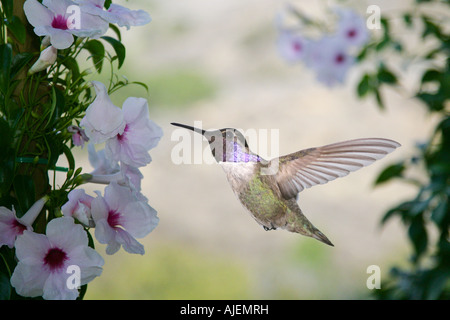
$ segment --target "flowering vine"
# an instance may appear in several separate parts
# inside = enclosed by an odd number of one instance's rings
[[[151,163],[149,151],[157,145],[164,132],[150,118],[147,99],[129,96],[121,108],[114,105],[108,94],[131,84],[146,85],[138,82],[119,81],[115,71],[123,65],[127,51],[121,41],[121,27],[143,26],[151,21],[149,14],[142,10],[131,10],[104,0],[34,0],[18,1],[6,0],[1,2],[0,69],[0,146],[3,151],[0,158],[0,300],[21,297],[52,299],[83,299],[89,282],[101,275],[104,260],[94,247],[93,236],[102,244],[106,244],[106,254],[113,254],[121,248],[130,253],[145,254],[144,246],[136,240],[149,234],[158,224],[157,212],[149,204],[140,187],[143,176],[138,169]],[[89,174],[77,167],[72,148],[82,148],[86,145],[93,171]],[[113,71],[108,84],[85,80],[93,68],[99,74],[105,62],[109,62]],[[89,52],[94,67],[81,71],[77,58],[82,51]],[[104,192],[97,191],[90,196],[81,186],[86,183],[100,183],[106,185]],[[49,171],[59,174],[65,171],[65,180],[60,187],[49,179]],[[78,286],[72,286],[67,283],[73,266],[79,271]],[[57,160],[64,155],[69,163],[69,168],[57,167]],[[113,52],[106,51],[104,43],[110,44]],[[107,30],[112,30],[116,37],[106,36]],[[99,150],[99,144],[104,144],[104,149]]]

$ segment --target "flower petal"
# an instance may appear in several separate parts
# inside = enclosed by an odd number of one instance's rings
[[[50,221],[47,226],[46,233],[48,239],[52,245],[57,246],[67,252],[69,252],[73,248],[79,246],[88,246],[88,238],[86,232],[81,225],[75,224],[73,218],[64,216],[66,217],[62,217],[56,218]]]
[[[52,20],[53,16],[52,12],[47,8],[36,0],[27,0],[24,4],[24,11],[28,21],[34,27],[51,25]]]
[[[86,130],[85,131],[86,135],[96,144],[101,143],[110,138],[117,136],[118,134],[122,134],[125,127],[122,110],[113,104],[109,97],[105,86],[101,82],[93,81],[92,84],[93,84],[97,95],[93,103],[87,108],[85,116],[80,123],[81,126],[85,126]]]

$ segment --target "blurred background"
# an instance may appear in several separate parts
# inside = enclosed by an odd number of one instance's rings
[[[401,264],[408,259],[410,247],[399,221],[393,219],[381,228],[380,221],[387,209],[413,195],[415,190],[404,184],[394,182],[374,188],[374,180],[385,166],[411,154],[417,142],[430,135],[435,119],[429,117],[421,105],[402,91],[387,90],[383,92],[387,109],[381,113],[373,99],[357,99],[355,88],[361,76],[357,67],[350,70],[345,84],[330,89],[317,82],[314,73],[301,64],[291,65],[282,60],[277,50],[276,15],[285,8],[286,3],[275,0],[187,0],[113,1],[133,9],[145,9],[154,19],[149,25],[122,31],[122,40],[128,50],[125,65],[117,72],[132,81],[141,81],[149,86],[148,94],[142,87],[130,85],[111,96],[119,107],[129,95],[148,98],[151,118],[164,129],[164,136],[157,147],[149,152],[154,160],[143,170],[143,193],[158,212],[160,224],[152,233],[139,241],[145,245],[145,256],[131,255],[122,250],[112,256],[106,256],[104,245],[97,244],[96,248],[105,260],[103,275],[89,284],[85,299],[368,299],[372,293],[366,286],[369,265],[378,265],[384,278],[393,263]],[[170,121],[192,125],[201,120],[204,128],[278,129],[280,138],[278,149],[281,154],[349,139],[368,137],[390,138],[401,143],[402,147],[384,159],[344,178],[303,191],[298,201],[306,216],[334,243],[335,247],[329,247],[315,240],[281,230],[266,232],[248,215],[233,193],[220,166],[205,164],[174,164],[171,159],[172,148],[179,142],[170,140],[173,130]],[[345,1],[364,16],[368,4],[378,4],[383,12],[407,6],[409,1],[372,1]],[[336,2],[292,0],[291,3],[314,17],[320,17]],[[87,173],[91,170],[87,158],[87,149],[82,149],[76,154],[77,162]],[[104,185],[86,185],[87,191],[104,190]]]

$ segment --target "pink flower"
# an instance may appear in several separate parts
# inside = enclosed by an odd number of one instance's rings
[[[336,11],[339,16],[339,20],[337,28],[336,36],[340,38],[343,43],[349,46],[358,47],[364,45],[369,39],[369,33],[367,29],[365,20],[359,14],[352,10],[346,9],[337,9]]]
[[[115,136],[106,141],[106,156],[129,165],[136,167],[144,166],[152,161],[148,151],[156,146],[163,134],[161,128],[152,121],[149,117],[147,100],[142,98],[129,97],[124,103],[122,108],[125,125],[123,132],[119,133]]]
[[[76,0],[81,5],[82,10],[101,17],[109,23],[117,24],[121,27],[126,26],[128,30],[131,26],[141,26],[146,24],[150,22],[151,18],[148,13],[143,10],[131,10],[125,7],[112,3],[107,10],[104,10],[104,0]]]
[[[68,132],[71,132],[72,134],[72,140],[74,145],[77,146],[81,146],[82,148],[84,147],[84,143],[89,141],[89,139],[85,133],[85,131],[79,127],[74,125],[72,125],[67,128]]]
[[[109,26],[106,21],[96,16],[80,11],[78,16],[73,17],[79,20],[79,28],[72,25],[73,20],[71,8],[78,7],[75,3],[69,0],[43,0],[42,4],[35,0],[27,0],[24,4],[24,11],[29,22],[34,28],[34,32],[39,36],[49,36],[51,44],[57,49],[66,49],[75,41],[73,36],[98,38],[106,32]]]
[[[33,230],[32,225],[35,220],[41,211],[45,203],[49,198],[45,196],[32,205],[30,209],[20,218],[17,217],[14,208],[10,210],[5,207],[0,207],[0,247],[6,245],[10,248],[14,248],[14,243],[17,237],[23,234],[24,230]]]
[[[344,82],[345,77],[349,69],[354,63],[354,57],[348,54],[347,46],[341,42],[339,38],[333,37],[325,37],[311,45],[311,49],[306,60],[306,64],[316,72],[318,80],[330,87],[338,83]]]
[[[100,243],[107,244],[106,253],[113,254],[119,250],[121,246],[129,253],[135,253],[144,254],[144,247],[134,238],[140,238],[145,236],[153,230],[157,225],[159,220],[156,211],[145,202],[137,199],[133,194],[130,188],[120,186],[113,181],[109,186],[106,187],[104,197],[100,195],[91,202],[91,212],[95,222],[95,234],[96,238]]]
[[[282,57],[289,62],[297,62],[303,59],[307,54],[309,44],[308,40],[299,35],[294,34],[289,31],[282,31],[279,37],[278,42],[278,49]]]
[[[95,81],[91,81],[96,91],[96,97],[92,104],[86,109],[86,114],[80,123],[80,126],[84,126],[87,137],[93,141],[93,143],[100,143],[104,142],[108,139],[123,133],[126,124],[123,118],[122,110],[118,107],[114,105],[110,99],[105,86],[101,82]]]
[[[71,191],[68,195],[68,201],[60,208],[64,216],[69,216],[75,218],[84,225],[88,227],[93,227],[94,225],[91,216],[91,203],[94,197],[87,195],[83,189],[76,189]]]
[[[11,284],[19,295],[26,297],[34,297],[41,296],[45,299],[76,299],[79,294],[78,290],[70,288],[66,283],[70,275],[67,271],[69,266],[77,266],[80,270],[80,285],[86,284],[101,274],[104,262],[101,256],[93,249],[88,246],[88,237],[82,226],[74,223],[72,217],[60,217],[52,220],[47,224],[46,235],[36,233],[26,230],[16,241],[16,255],[19,261],[11,277]]]

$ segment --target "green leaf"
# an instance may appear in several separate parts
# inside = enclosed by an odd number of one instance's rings
[[[380,92],[378,88],[374,88],[373,91],[374,92],[377,103],[380,109],[384,109],[385,108]]]
[[[101,73],[103,62],[103,60],[105,56],[105,49],[103,45],[100,41],[96,40],[88,40],[84,45],[84,49],[88,50],[90,53],[95,67],[98,73]]]
[[[149,88],[148,87],[145,83],[137,81],[132,81],[131,84],[135,84],[140,86],[144,88],[148,94],[149,91]]]
[[[443,200],[439,202],[439,203],[433,210],[431,214],[431,218],[438,226],[442,226],[443,227],[446,222],[447,214],[448,203],[444,200]]]
[[[428,70],[423,74],[421,82],[423,83],[428,82],[436,81],[440,81],[442,74],[440,71],[433,69],[429,69],[431,70]]]
[[[378,177],[375,182],[375,186],[388,181],[393,178],[400,177],[401,177],[403,172],[405,169],[405,167],[403,163],[396,163],[398,164],[394,164],[387,167],[382,171]]]
[[[3,44],[1,45],[0,46],[0,91],[4,93],[5,94],[7,93],[10,85],[10,75],[12,59],[12,49],[10,44]]]
[[[79,67],[77,62],[73,57],[67,56],[58,55],[58,59],[61,59],[61,63],[69,70],[72,72],[72,81],[76,81],[78,80],[80,76],[80,72]]]
[[[126,50],[125,47],[120,41],[108,36],[102,36],[101,38],[108,42],[113,48],[115,51],[118,61],[118,68],[119,68],[123,65],[125,58],[126,54]]]
[[[0,273],[0,300],[9,300],[11,296],[11,288],[10,281],[9,277],[5,274],[1,272]]]
[[[35,189],[34,182],[31,176],[23,175],[17,175],[13,181],[13,185],[16,197],[18,200],[19,206],[21,210],[21,213],[17,212],[19,218],[34,204],[36,198],[35,195]]]
[[[10,128],[7,121],[0,117],[0,150],[2,150],[0,153],[0,197],[8,194],[11,186],[14,175],[15,153],[13,146],[13,136]]]
[[[377,76],[379,82],[381,83],[385,83],[392,84],[397,83],[397,77],[388,69],[383,65],[379,68]]]
[[[13,0],[1,0],[2,10],[7,20],[8,19],[12,19],[13,13]]]
[[[34,56],[33,54],[28,52],[23,52],[25,53],[20,53],[15,55],[12,60],[11,70],[10,74],[10,78],[13,79],[22,69],[24,67],[32,60]]]
[[[408,231],[408,235],[414,247],[415,252],[415,256],[413,258],[413,262],[417,262],[421,255],[426,251],[428,240],[427,232],[425,228],[423,219],[421,214],[413,219],[409,227]]]
[[[439,92],[435,94],[425,93],[419,93],[416,97],[421,100],[428,106],[430,112],[431,111],[439,111],[443,110],[445,97],[444,97],[443,93]]]
[[[118,41],[119,41],[123,40],[121,38],[121,32],[119,28],[114,24],[109,24],[109,28],[113,30],[113,32],[117,35]]]
[[[368,93],[371,88],[370,83],[370,76],[367,74],[365,74],[359,83],[357,87],[357,92],[359,97],[363,97],[364,96]]]
[[[8,29],[12,34],[20,43],[24,44],[26,39],[26,29],[19,18],[17,16],[13,16],[11,20],[7,19],[6,24]]]
[[[406,26],[411,27],[412,25],[412,17],[410,13],[406,13],[403,15],[403,19],[406,25]]]

